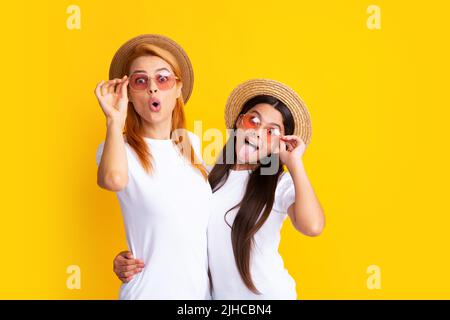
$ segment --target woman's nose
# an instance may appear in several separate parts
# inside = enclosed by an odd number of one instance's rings
[[[150,78],[149,80],[149,84],[148,89],[149,89],[149,93],[156,93],[158,90],[156,84],[153,80],[153,79]]]

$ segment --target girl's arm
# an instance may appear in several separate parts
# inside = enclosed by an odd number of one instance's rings
[[[287,167],[293,180],[295,188],[295,202],[288,209],[288,214],[295,228],[302,233],[308,236],[317,236],[321,234],[325,225],[325,219],[323,210],[310,182],[308,178],[301,158],[305,150],[305,144],[298,136],[284,136],[282,139],[282,150],[280,156],[283,162]],[[287,146],[287,150],[282,151],[286,149],[283,145]]]
[[[117,276],[122,282],[127,283],[133,279],[136,274],[140,273],[145,266],[144,262],[139,259],[134,259],[133,254],[129,251],[123,251],[118,254],[115,258],[113,262],[113,270]]]
[[[128,166],[126,154],[125,143],[122,132],[125,122],[128,102],[127,89],[128,80],[125,75],[124,78],[111,80],[105,83],[102,80],[96,87],[95,93],[105,115],[107,128],[106,137],[101,159],[98,169],[97,176],[97,182],[100,187],[112,191],[120,191],[128,184]]]

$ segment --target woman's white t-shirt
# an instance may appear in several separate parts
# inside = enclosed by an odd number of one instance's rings
[[[207,181],[180,153],[171,140],[163,140],[144,138],[149,145],[152,156],[153,171],[150,176],[142,167],[137,156],[131,146],[126,143],[128,167],[128,185],[117,193],[124,221],[128,247],[135,257],[143,260],[146,265],[130,282],[121,284],[119,299],[210,299],[207,254],[207,226],[210,213],[211,188]],[[200,143],[198,137],[189,131],[189,136],[196,154],[200,158]],[[104,142],[97,150],[97,164],[100,163]]]
[[[239,300],[254,299],[296,299],[296,285],[294,280],[289,274],[278,251],[280,239],[280,231],[283,223],[287,216],[287,210],[295,201],[295,188],[289,172],[282,173],[277,184],[273,208],[267,220],[254,236],[254,245],[251,253],[250,268],[253,281],[261,295],[257,295],[246,287],[236,266],[234,256],[231,239],[231,229],[228,225],[232,226],[234,219],[239,208],[230,211],[225,217],[228,224],[224,221],[226,212],[242,200],[251,171],[247,170],[240,171],[230,170],[230,174],[226,182],[220,189],[213,193],[212,204],[212,212],[208,226],[208,255],[212,284],[212,299],[235,299]]]

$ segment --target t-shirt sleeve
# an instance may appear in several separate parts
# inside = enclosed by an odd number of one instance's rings
[[[97,166],[99,166],[101,159],[104,147],[104,142],[105,144],[104,140],[98,147],[97,149],[96,156],[96,160]]]
[[[295,201],[295,188],[294,183],[291,176],[288,172],[283,172],[280,177],[276,188],[274,201],[273,210],[274,210],[280,213],[287,214],[288,209]]]
[[[96,156],[96,160],[97,166],[99,166],[104,148],[105,142],[104,140],[103,142],[101,142],[97,149]],[[125,144],[125,148],[127,156],[129,162],[132,157],[132,150],[126,142]]]

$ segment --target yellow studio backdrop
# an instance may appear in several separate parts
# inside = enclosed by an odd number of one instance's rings
[[[310,110],[313,126],[312,142],[304,157],[305,167],[327,216],[327,225],[321,237],[309,238],[296,232],[287,219],[284,225],[280,250],[287,268],[296,281],[299,299],[337,299],[450,298],[449,216],[449,81],[448,14],[450,7],[446,1],[350,1],[75,1],[10,2],[2,4],[1,16],[2,44],[2,138],[1,228],[0,299],[117,299],[120,282],[112,272],[112,260],[119,251],[126,249],[124,228],[116,195],[96,186],[96,149],[105,136],[105,120],[93,92],[96,84],[107,77],[111,57],[123,42],[141,33],[159,33],[174,39],[188,52],[194,66],[195,80],[193,95],[186,107],[188,128],[193,131],[194,121],[202,120],[203,129],[216,128],[225,131],[223,109],[228,95],[237,84],[254,77],[273,78],[292,86],[304,99]],[[71,282],[71,275],[79,272],[79,288]]]

